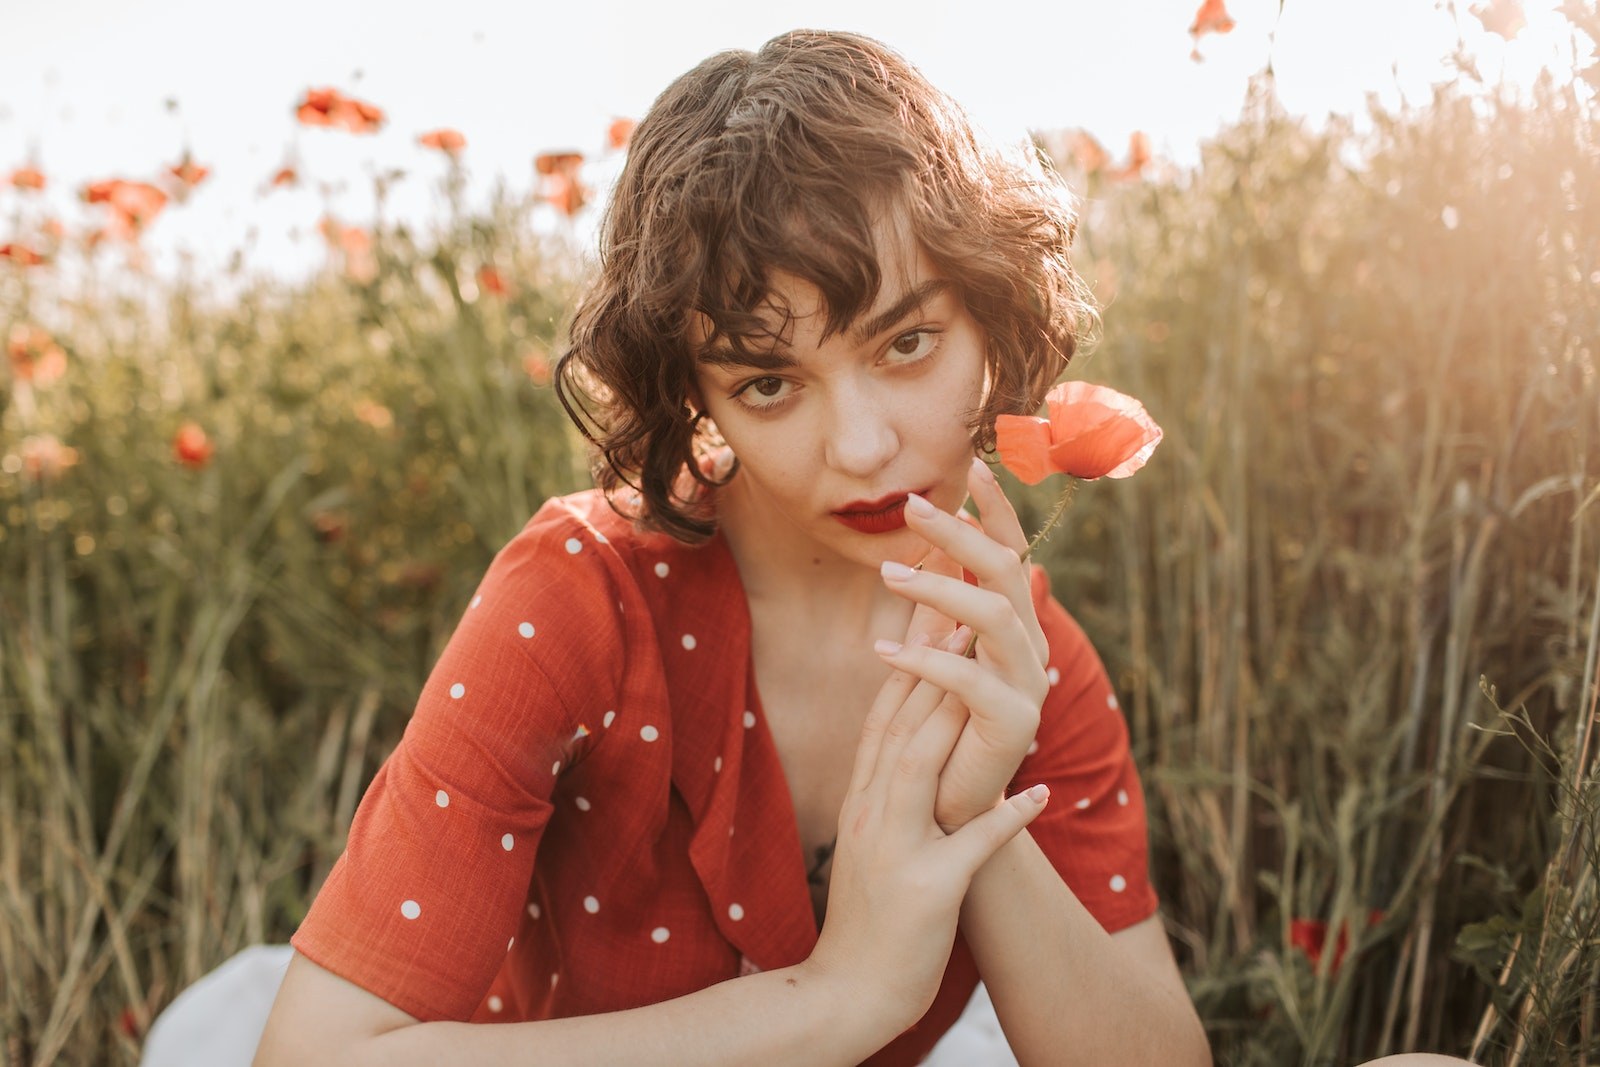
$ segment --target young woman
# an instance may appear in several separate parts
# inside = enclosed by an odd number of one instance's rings
[[[365,794],[345,852],[303,922],[257,1063],[916,1064],[953,1023],[981,978],[1021,1063],[1209,1064],[1209,1051],[1160,924],[1146,870],[1144,806],[1115,694],[1082,632],[1020,557],[1026,534],[983,460],[997,413],[1033,413],[1094,316],[1067,256],[1075,218],[1051,181],[981,145],[960,110],[887,47],[848,33],[792,32],[751,53],[719,53],[673,83],[639,125],[604,225],[599,272],[577,312],[559,386],[568,409],[599,448],[598,489],[550,501],[496,558],[431,676],[403,739]]]

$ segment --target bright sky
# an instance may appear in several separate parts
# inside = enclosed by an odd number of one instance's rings
[[[498,178],[520,192],[533,186],[531,158],[539,150],[569,146],[597,155],[611,116],[640,116],[667,82],[716,50],[754,47],[798,25],[848,29],[879,37],[909,57],[1000,140],[1020,140],[1028,129],[1085,127],[1120,156],[1133,129],[1148,131],[1158,155],[1190,163],[1201,139],[1238,114],[1248,78],[1271,58],[1288,110],[1320,122],[1330,112],[1360,115],[1370,92],[1390,103],[1427,100],[1430,84],[1452,77],[1440,61],[1460,34],[1488,77],[1526,84],[1541,66],[1571,71],[1570,42],[1555,0],[1526,0],[1529,27],[1509,44],[1436,0],[1288,0],[1279,19],[1279,0],[1227,0],[1238,28],[1200,42],[1205,63],[1190,62],[1187,31],[1199,0],[989,0],[781,0],[512,2],[500,0],[275,1],[248,5],[227,0],[0,0],[0,173],[33,161],[52,179],[43,204],[0,189],[0,244],[45,209],[74,227],[98,216],[74,198],[85,182],[109,177],[150,178],[187,148],[214,173],[185,206],[168,208],[146,238],[159,264],[171,267],[174,249],[190,249],[203,270],[250,242],[248,261],[287,274],[320,262],[324,253],[313,226],[326,209],[348,222],[370,222],[375,206],[369,174],[397,167],[409,173],[392,192],[387,214],[417,220],[436,210],[442,158],[415,145],[416,134],[445,124],[464,131],[472,197],[480,200]],[[390,122],[371,138],[296,126],[292,109],[307,87],[330,85],[385,108]],[[311,184],[261,197],[260,187],[292,151]],[[603,182],[615,159],[597,164],[589,180]]]

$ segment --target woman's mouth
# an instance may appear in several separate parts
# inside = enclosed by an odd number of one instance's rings
[[[831,512],[834,518],[856,532],[868,534],[878,534],[892,532],[905,526],[904,512],[908,493],[896,493],[875,501],[865,502],[854,502],[845,508]],[[924,497],[931,489],[914,490]]]

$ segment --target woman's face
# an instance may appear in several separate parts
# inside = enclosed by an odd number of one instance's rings
[[[875,228],[883,281],[873,308],[842,331],[824,340],[825,306],[820,292],[808,282],[779,273],[772,280],[769,302],[774,333],[784,320],[776,309],[788,308],[794,315],[788,331],[757,366],[733,361],[729,350],[699,351],[695,371],[698,400],[740,461],[740,472],[724,493],[741,494],[739,515],[782,543],[874,567],[887,558],[914,564],[927,552],[927,543],[906,528],[901,514],[907,492],[918,492],[949,512],[963,503],[973,450],[965,417],[980,405],[984,383],[984,336],[951,281],[939,275],[917,243],[890,223]]]

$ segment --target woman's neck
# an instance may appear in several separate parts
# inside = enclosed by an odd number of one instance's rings
[[[718,492],[717,508],[719,529],[737,566],[753,616],[777,612],[804,634],[824,631],[842,640],[868,642],[879,637],[902,638],[914,605],[888,591],[876,569],[840,556],[810,539],[742,492],[737,478]]]

